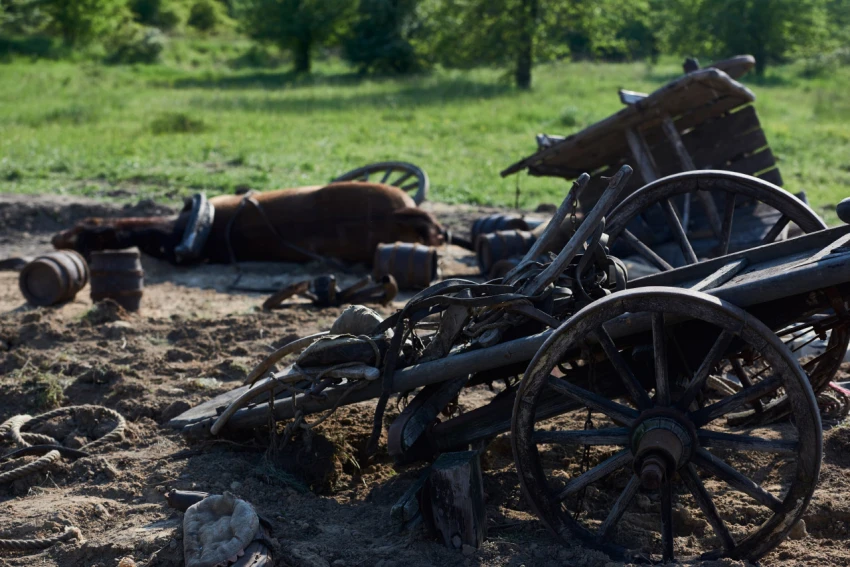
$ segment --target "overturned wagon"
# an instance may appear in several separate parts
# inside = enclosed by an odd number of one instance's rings
[[[530,175],[575,179],[585,171],[592,173],[588,186],[577,198],[579,208],[587,212],[598,201],[608,179],[625,163],[636,164],[636,172],[623,192],[623,205],[609,215],[609,226],[616,225],[616,239],[612,233],[612,252],[645,273],[684,265],[827,227],[806,205],[804,193],[792,195],[781,188],[783,181],[754,106],[755,95],[736,79],[755,63],[751,56],[740,56],[700,70],[686,64],[687,73],[650,94],[620,91],[624,109],[567,137],[538,135],[538,151],[502,170],[503,177],[526,170]]]
[[[549,226],[523,260],[503,278],[482,284],[456,279],[440,282],[416,295],[400,311],[385,320],[361,310],[345,312],[329,332],[300,339],[267,357],[248,378],[254,382],[193,409],[170,422],[187,434],[200,437],[265,426],[270,418],[289,421],[292,427],[310,427],[311,414],[326,416],[340,405],[378,399],[371,451],[380,439],[384,410],[391,394],[416,393],[388,430],[389,452],[401,462],[432,458],[440,453],[484,446],[496,436],[509,430],[517,472],[531,507],[558,540],[576,539],[620,559],[669,559],[690,555],[757,559],[779,544],[803,514],[815,488],[821,460],[822,429],[815,393],[833,376],[848,346],[846,299],[850,290],[850,226],[829,229],[629,281],[623,264],[604,249],[605,218],[627,184],[631,169],[626,165],[613,176],[594,207],[554,260],[539,263],[539,251],[551,243],[575,196],[590,180],[581,175]],[[439,420],[465,390],[484,383],[503,383],[489,403],[471,411]],[[810,331],[830,338],[826,352],[802,365],[788,344]],[[705,528],[680,539],[672,519],[683,502],[693,502],[702,512]],[[299,354],[296,362],[279,371],[273,366],[289,354]],[[741,520],[740,502],[748,502],[748,516]]]

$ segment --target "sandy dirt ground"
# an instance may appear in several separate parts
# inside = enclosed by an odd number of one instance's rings
[[[372,427],[373,402],[344,407],[309,435],[300,435],[284,447],[269,451],[271,435],[267,428],[212,441],[190,442],[163,424],[188,408],[241,385],[248,372],[268,352],[300,336],[327,329],[342,308],[319,309],[305,303],[271,313],[259,309],[264,293],[226,292],[236,273],[230,267],[175,268],[145,259],[146,285],[141,312],[132,315],[106,304],[93,305],[85,288],[73,301],[55,308],[29,308],[18,291],[16,272],[0,272],[0,421],[19,414],[35,415],[61,405],[100,404],[120,412],[129,421],[125,439],[80,459],[64,458],[40,473],[0,486],[0,539],[46,537],[75,525],[85,539],[58,544],[39,552],[0,550],[0,566],[114,567],[123,558],[132,558],[136,565],[183,566],[182,514],[167,507],[163,495],[171,489],[229,492],[248,501],[272,523],[271,538],[277,564],[301,567],[476,565],[615,567],[622,564],[573,540],[567,547],[556,542],[523,501],[508,440],[504,435],[491,442],[482,456],[488,538],[479,550],[452,551],[431,539],[422,527],[402,532],[390,517],[390,508],[419,475],[425,464],[394,466],[384,447],[368,462],[359,456]],[[850,565],[850,497],[850,426],[825,423],[824,458],[820,481],[802,527],[762,561],[763,565]],[[69,198],[0,196],[0,258],[15,255],[32,256],[50,249],[48,236],[80,218],[94,214],[156,214],[167,210],[150,202],[127,208]],[[681,553],[699,553],[714,537],[693,501],[685,498],[675,511],[676,547]],[[658,497],[641,494],[628,513],[619,537],[639,547],[657,537]],[[246,265],[242,286],[271,289],[321,271],[321,266]],[[761,513],[742,495],[707,482],[718,495],[718,506],[735,534],[761,523]],[[80,418],[52,421],[40,428],[72,448],[104,433],[104,425]],[[613,477],[610,489],[588,491],[582,505],[586,518],[603,518],[625,480]],[[472,218],[492,210],[431,205],[439,218],[458,232],[466,232]],[[781,474],[788,463],[734,457],[728,458],[765,482]],[[444,273],[475,274],[472,258],[452,248],[443,264]],[[462,396],[460,411],[485,403],[493,394],[483,385]],[[546,455],[570,471],[580,465],[578,456],[552,453]],[[746,566],[747,562],[725,560],[700,563],[706,566]],[[402,295],[394,305],[377,308],[383,316],[392,313],[406,297]],[[362,267],[340,277],[342,284],[366,272]],[[594,450],[591,465],[607,457],[603,450]],[[569,415],[559,418],[580,425],[583,416]],[[391,402],[387,423],[400,411]],[[0,473],[13,467],[0,461]]]

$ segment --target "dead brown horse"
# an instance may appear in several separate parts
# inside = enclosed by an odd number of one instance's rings
[[[197,195],[195,202],[189,201],[179,215],[171,217],[88,219],[53,237],[55,248],[72,248],[85,255],[96,250],[125,248],[136,246],[145,253],[175,263],[194,261],[225,263],[232,261],[276,261],[301,262],[320,257],[333,258],[347,262],[371,263],[378,243],[402,241],[435,246],[444,242],[446,231],[429,213],[416,207],[412,198],[400,188],[376,183],[356,182],[340,182],[327,185],[296,188],[244,195],[226,195],[210,199],[213,211],[202,245],[187,259],[180,251],[185,245],[197,216]]]

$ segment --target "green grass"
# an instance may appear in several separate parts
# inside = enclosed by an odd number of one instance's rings
[[[260,69],[240,66],[250,45],[242,40],[224,49],[213,44],[175,45],[162,65],[114,67],[84,62],[14,60],[0,66],[0,192],[78,194],[129,201],[149,197],[172,202],[201,189],[210,195],[231,192],[239,185],[261,190],[322,183],[343,172],[370,162],[392,159],[412,161],[430,173],[433,200],[512,206],[517,178],[522,189],[521,206],[560,201],[569,186],[561,180],[523,176],[501,179],[498,171],[535,150],[535,133],[569,134],[621,108],[616,92],[618,87],[648,92],[680,74],[678,60],[651,66],[647,64],[558,63],[536,67],[532,92],[520,92],[501,81],[502,71],[483,69],[466,72],[441,72],[405,79],[360,79],[338,63],[320,61],[312,78],[295,76],[284,67]],[[827,76],[805,79],[802,65],[771,69],[763,80],[743,80],[757,94],[757,108],[789,191],[806,190],[811,203],[820,210],[850,194],[850,68],[841,68]]]

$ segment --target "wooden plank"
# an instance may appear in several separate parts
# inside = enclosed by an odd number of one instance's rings
[[[690,289],[697,291],[707,291],[717,287],[725,283],[743,270],[748,264],[747,258],[740,258],[725,265],[696,284],[690,286]]]
[[[424,489],[422,512],[427,525],[443,543],[446,547],[459,550],[465,545],[477,548],[482,544],[486,535],[486,516],[484,504],[484,494],[479,455],[476,451],[459,452],[442,454],[434,463]]]
[[[417,441],[434,423],[437,417],[457,396],[468,380],[468,376],[456,379],[428,385],[418,392],[414,398],[393,422],[388,430],[388,453],[399,462],[409,462],[415,455],[406,455],[410,453],[417,453],[416,449],[411,451]]]
[[[579,132],[512,165],[501,172],[503,177],[527,168],[531,170],[543,164],[571,169],[576,177],[582,172],[604,167],[624,155],[627,144],[621,135],[624,129],[636,127],[647,130],[657,126],[664,115],[676,117],[678,131],[683,131],[736,107],[752,102],[755,98],[751,91],[715,69],[703,69],[684,76],[657,90],[644,99],[635,103]]]
[[[474,443],[494,437],[499,434],[510,431],[512,411],[516,393],[511,392],[497,398],[486,405],[464,413],[459,416],[438,424],[433,428],[431,438],[436,448],[442,452],[456,450]],[[540,403],[535,413],[537,421],[580,408],[580,404],[573,399],[563,395],[550,395]]]
[[[726,73],[733,79],[738,79],[755,66],[755,58],[751,55],[741,55],[712,63],[709,67],[718,69]]]
[[[752,101],[746,101],[734,96],[720,96],[713,104],[697,107],[692,111],[687,114],[682,115],[674,119],[677,129],[681,132],[689,130],[709,120],[725,114]]]
[[[627,142],[632,155],[636,162],[636,168],[639,172],[645,183],[650,183],[658,179],[658,170],[652,154],[640,132],[633,128],[627,128],[625,132]]]
[[[775,159],[769,147],[759,152],[730,163],[724,169],[732,171],[751,175],[755,175],[758,173],[773,167],[776,165]]]
[[[429,466],[422,471],[419,476],[408,488],[398,501],[392,506],[390,516],[392,521],[400,531],[414,526],[421,517],[419,502],[420,493],[424,487],[431,472],[431,467]]]
[[[652,286],[672,286],[681,287],[691,282],[697,282],[734,260],[746,258],[754,268],[759,264],[792,262],[795,257],[802,259],[808,258],[829,246],[845,235],[850,233],[850,225],[844,225],[816,232],[785,241],[733,253],[726,256],[704,261],[697,264],[678,268],[674,271],[662,272],[629,281],[629,288]]]
[[[691,154],[698,150],[710,147],[715,145],[743,135],[750,131],[761,127],[754,105],[748,105],[697,125],[690,130],[682,134],[683,143]]]
[[[668,142],[673,146],[675,153],[678,157],[683,170],[688,171],[696,169],[694,161],[688,153],[677,130],[670,117],[666,115],[661,125]],[[707,216],[712,229],[718,237],[720,235],[721,224],[716,206],[710,194],[706,191],[699,191],[696,196],[700,201]],[[683,213],[683,224],[686,229],[689,223],[691,198],[690,195],[686,195]]]
[[[696,169],[694,162],[684,145],[681,137],[672,120],[669,116],[665,116],[661,123],[664,134],[670,144],[671,144],[683,170],[688,171]]]
[[[755,153],[768,145],[766,137],[760,128],[747,133],[740,137],[722,142],[715,147],[697,150],[693,155],[697,169],[727,169],[727,164],[731,161],[738,159],[742,156]]]

